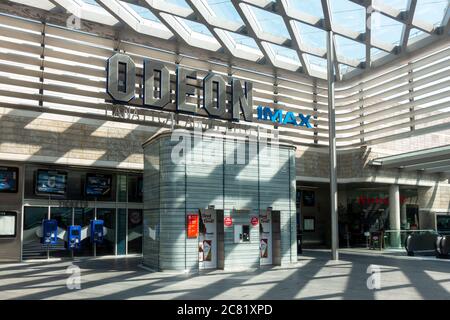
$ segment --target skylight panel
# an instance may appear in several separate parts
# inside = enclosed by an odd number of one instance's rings
[[[341,64],[339,64],[339,70],[341,75],[344,75],[355,70],[357,68],[353,68],[353,67]]]
[[[213,36],[206,26],[200,23],[185,19],[177,17],[177,19],[187,26],[190,32],[193,32],[205,35],[213,38]]]
[[[247,2],[259,7],[263,8],[267,7],[271,4],[273,4],[277,1],[275,0],[245,0],[245,2]]]
[[[408,40],[408,45],[414,44],[415,43],[429,36],[429,34],[421,30],[414,28],[413,27],[410,31],[409,37]]]
[[[294,30],[297,29],[300,36],[301,42],[301,46],[305,48],[313,48],[326,49],[326,33],[323,29],[316,28],[302,22],[294,21],[295,26]]]
[[[332,22],[349,30],[356,32],[361,33],[365,32],[366,22],[366,9],[362,6],[358,5],[347,0],[333,0],[329,1],[332,18]]]
[[[244,23],[230,0],[207,0],[206,2],[211,9],[214,16],[218,17],[244,25]]]
[[[190,9],[191,9],[190,5],[184,0],[163,0],[164,2],[172,4],[183,8]]]
[[[55,5],[50,2],[51,1],[45,0],[12,0],[12,2],[13,2],[34,7],[49,11],[55,8]]]
[[[309,15],[319,18],[324,18],[323,9],[322,10],[321,0],[301,0],[303,1],[295,0],[287,0],[288,10],[293,10],[308,14]]]
[[[365,60],[365,45],[338,35],[335,35],[336,45],[336,50],[338,58],[350,60],[354,60],[363,61]]]
[[[423,21],[433,25],[433,26],[437,27],[441,25],[444,16],[448,8],[449,2],[448,0],[421,0],[416,2],[417,3],[413,20],[413,25],[417,21]]]
[[[95,1],[97,0],[82,0],[83,2],[89,5],[97,6],[98,8],[99,4]]]
[[[400,41],[404,24],[403,24],[375,11],[371,16],[371,31],[372,43],[376,42],[380,43],[387,43],[391,44],[398,45]]]
[[[281,57],[286,58],[293,61],[293,62],[301,64],[298,56],[297,51],[288,48],[273,44],[269,44],[270,47],[273,53],[277,56]]]
[[[319,72],[326,72],[327,70],[327,60],[322,58],[317,57],[312,55],[306,54],[304,54],[304,57],[307,63],[309,63],[309,66],[310,70],[313,69]]]
[[[254,15],[256,20],[255,23],[259,26],[260,31],[276,36],[285,38],[290,39],[289,33],[282,17],[278,15],[256,7],[251,6],[247,6]]]
[[[248,47],[254,49],[258,49],[259,51],[259,48],[256,42],[253,38],[243,35],[231,32],[227,32],[230,37],[232,38],[235,43],[240,45]]]
[[[370,51],[371,59],[372,61],[376,61],[390,54],[385,51],[381,50],[377,48],[371,48]]]
[[[215,28],[215,32],[222,41],[226,47],[230,50],[233,56],[244,59],[256,62],[264,57],[264,55],[259,48],[258,44],[256,42],[253,38],[235,33],[226,30]]]
[[[399,11],[406,11],[408,8],[408,0],[372,0],[375,7],[384,6],[382,7],[387,7],[395,9]]]
[[[136,5],[131,3],[127,3],[128,6],[138,14],[141,18],[152,21],[160,23],[160,21],[148,8]]]

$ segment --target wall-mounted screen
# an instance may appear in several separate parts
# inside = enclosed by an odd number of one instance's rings
[[[303,205],[307,207],[311,207],[315,206],[315,192],[313,191],[303,191],[302,193],[303,201]]]
[[[87,196],[96,197],[108,197],[111,195],[112,179],[112,175],[102,174],[87,174],[86,179],[86,186],[85,191]]]
[[[16,237],[16,225],[17,213],[15,212],[0,212],[0,238],[12,238]]]
[[[3,193],[16,193],[18,190],[18,168],[6,167],[0,167],[0,192]]]
[[[66,194],[67,182],[67,172],[46,170],[38,170],[36,176],[36,195],[56,195],[63,196]]]

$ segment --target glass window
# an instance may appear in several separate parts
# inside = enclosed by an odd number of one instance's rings
[[[127,176],[125,175],[117,175],[117,200],[120,202],[127,202],[128,197],[127,194],[128,190],[127,185]]]
[[[142,254],[142,245],[143,219],[143,215],[142,210],[130,209],[128,212],[128,254]]]
[[[117,219],[118,223],[117,234],[117,255],[126,255],[126,248],[127,244],[126,240],[127,236],[127,210],[125,209],[118,209]]]
[[[128,176],[128,202],[142,202],[143,200],[143,179],[142,175],[136,176],[138,175],[134,176]]]
[[[437,215],[436,219],[437,223],[437,230],[439,233],[450,234],[450,215]]]
[[[47,250],[42,246],[40,237],[42,226],[42,220],[47,219],[48,215],[48,207],[24,207],[23,239],[23,259],[32,259],[47,258]]]

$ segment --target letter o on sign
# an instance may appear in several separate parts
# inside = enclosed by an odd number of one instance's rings
[[[227,227],[231,227],[233,222],[231,217],[225,217],[224,220],[224,225]]]
[[[117,53],[108,60],[107,71],[107,92],[113,99],[117,101],[126,103],[132,100],[135,96],[136,74],[136,67],[134,61],[128,56],[123,54]]]

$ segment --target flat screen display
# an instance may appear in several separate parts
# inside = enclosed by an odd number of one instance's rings
[[[0,192],[3,193],[16,193],[18,190],[18,168],[4,167],[0,167]]]
[[[56,171],[42,170],[38,170],[36,178],[36,194],[41,195],[58,195],[62,196],[66,194],[67,182],[67,172]]]
[[[86,195],[94,197],[107,197],[111,195],[112,175],[96,174],[87,174],[86,179]]]

